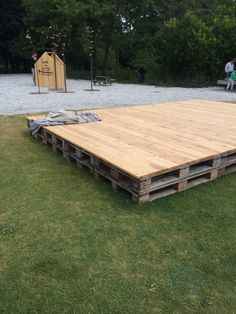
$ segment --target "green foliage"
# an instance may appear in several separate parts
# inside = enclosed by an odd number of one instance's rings
[[[147,71],[147,75],[145,75],[145,81],[149,83],[155,83],[157,80],[156,73],[157,75],[157,65],[155,53],[155,49],[153,48],[146,48],[142,49],[139,49],[135,54],[133,62],[132,61],[133,68],[138,69],[139,67],[143,67]]]
[[[117,71],[117,76],[122,77],[121,72],[129,74],[142,64],[145,67],[147,82],[151,81],[155,78],[168,81],[191,80],[203,78],[207,81],[224,75],[224,64],[235,56],[236,46],[236,18],[235,0],[196,1],[192,0],[174,1],[133,0],[129,1],[106,0],[102,1],[96,0],[55,0],[51,1],[43,0],[15,0],[7,7],[5,1],[1,1],[0,8],[1,25],[0,32],[0,57],[6,64],[18,59],[22,62],[24,58],[30,58],[29,51],[36,50],[41,53],[52,48],[51,39],[52,29],[67,35],[66,46],[66,59],[70,68],[89,70],[89,38],[87,28],[92,28],[94,32],[94,62],[95,72],[104,74]],[[28,31],[31,37],[30,41],[26,42],[25,38]]]
[[[178,20],[172,19],[165,23],[165,24],[161,31],[156,35],[156,42],[160,45],[156,48],[158,49],[160,58],[164,64],[165,71],[168,75],[177,77],[181,76],[190,78],[195,76],[199,73],[207,75],[211,70],[211,63],[214,62],[212,52],[216,40],[212,33],[212,29],[190,12],[187,12],[183,18]]]
[[[211,21],[212,25],[213,33],[216,39],[215,51],[218,57],[221,62],[225,62],[225,60],[230,60],[235,57],[236,45],[236,34],[235,30],[236,26],[235,9],[235,5],[220,5],[215,8],[213,13]]]
[[[17,41],[22,37],[22,33],[24,33],[25,28],[23,23],[24,9],[21,4],[21,0],[14,0],[10,1],[0,1],[0,55],[4,62],[4,71],[7,72],[10,65],[13,70],[17,72],[17,71],[21,70],[19,66],[17,58],[22,56],[20,52],[17,54],[15,50],[13,55],[12,52],[12,48]]]
[[[137,82],[137,79],[136,70],[132,68],[125,68],[119,67],[109,72],[111,76],[112,77],[113,77],[118,81],[124,82],[127,83]]]

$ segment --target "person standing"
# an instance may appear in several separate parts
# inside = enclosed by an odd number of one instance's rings
[[[234,83],[236,80],[236,72],[234,71],[232,72],[231,73],[231,74],[229,78],[228,85],[227,83],[226,91],[228,91],[230,89],[232,92],[234,87]]]
[[[231,74],[234,70],[234,65],[236,61],[235,57],[234,59],[233,59],[225,65],[225,72],[227,77],[229,78]]]
[[[35,64],[37,61],[37,54],[35,51],[32,55],[31,60],[31,73],[32,71],[34,85],[36,85],[35,72]]]
[[[145,69],[142,67],[140,67],[137,72],[138,81],[141,83],[143,83],[145,78]]]

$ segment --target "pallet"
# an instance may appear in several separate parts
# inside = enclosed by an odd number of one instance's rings
[[[210,158],[188,164],[157,175],[151,175],[141,179],[139,179],[123,171],[111,164],[87,151],[56,135],[45,128],[41,128],[41,130],[35,137],[42,140],[43,143],[51,146],[54,151],[60,152],[67,161],[75,162],[79,168],[87,167],[97,180],[105,178],[111,182],[113,190],[117,191],[120,188],[124,189],[130,193],[134,202],[143,203],[147,201],[152,201],[156,199],[182,191],[203,183],[211,181],[220,176],[236,171],[236,150],[232,152],[219,154]]]

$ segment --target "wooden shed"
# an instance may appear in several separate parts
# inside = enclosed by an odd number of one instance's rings
[[[64,64],[62,60],[58,57],[56,53],[46,52],[43,53],[43,54],[38,60],[35,64],[36,84],[37,86],[42,87],[47,87],[50,89],[61,90],[65,88],[65,87]]]

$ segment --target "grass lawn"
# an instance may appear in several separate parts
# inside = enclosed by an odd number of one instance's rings
[[[142,205],[133,204],[129,194],[123,191],[114,193],[109,182],[98,182],[85,170],[78,169],[74,164],[66,162],[63,157],[29,136],[23,115],[13,117],[0,117],[0,313],[97,313],[108,314],[119,313],[123,314],[154,313],[236,313],[236,231],[236,173],[222,177],[214,181],[174,195]]]

